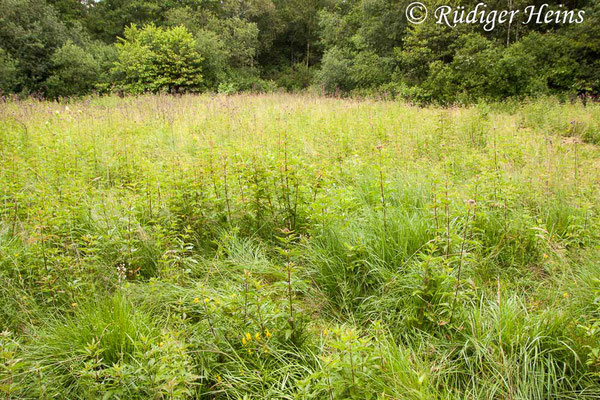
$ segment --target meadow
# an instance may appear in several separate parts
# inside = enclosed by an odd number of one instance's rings
[[[420,107],[398,102],[282,94],[254,95],[115,96],[97,97],[61,102],[10,100],[0,104],[0,393],[4,399],[553,399],[600,398],[600,105],[560,102],[554,98],[450,108]]]

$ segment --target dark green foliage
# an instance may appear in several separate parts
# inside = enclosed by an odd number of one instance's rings
[[[452,28],[436,23],[433,10],[443,2],[429,1],[430,17],[421,25],[408,24],[404,13],[411,0],[279,0],[241,1],[191,0],[178,1],[106,0],[92,1],[62,0],[0,0],[0,69],[2,73],[1,91],[54,97],[88,94],[93,91],[106,92],[112,90],[139,93],[146,91],[217,91],[228,93],[243,91],[269,91],[278,86],[286,90],[297,91],[311,87],[332,94],[376,95],[385,94],[421,103],[453,104],[557,94],[566,99],[581,96],[584,101],[600,95],[600,6],[593,0],[562,1],[489,0],[487,10],[517,9],[521,11],[513,24],[499,24],[489,32],[477,24],[462,24]],[[156,29],[183,27],[194,37],[186,39],[188,48],[196,46],[196,51],[187,50],[189,57],[164,57],[160,71],[133,71],[134,58],[148,56],[128,48],[136,56],[126,61],[123,53],[116,68],[107,50],[98,51],[100,43],[123,48],[118,38],[132,34],[128,29],[134,23],[141,30],[150,23]],[[546,2],[550,11],[585,10],[584,22],[580,24],[522,24],[527,6],[541,7]],[[474,0],[453,2],[470,10],[481,2]],[[125,69],[129,70],[129,82],[125,83]],[[62,61],[73,58],[73,66]],[[164,74],[171,74],[166,80],[161,80]]]
[[[338,90],[347,91],[351,89],[353,85],[350,76],[350,69],[352,65],[350,55],[345,51],[337,47],[333,47],[324,54],[322,62],[322,66],[318,74],[318,78],[325,91],[331,93],[338,91]]]
[[[162,22],[162,16],[165,10],[168,9],[168,2],[164,2],[159,0],[104,0],[100,1],[93,1],[93,5],[87,9],[87,17],[83,21],[88,29],[93,38],[109,43],[113,43],[124,34],[126,27],[132,24],[145,25],[145,24]]]
[[[51,58],[53,74],[46,81],[48,95],[53,97],[60,96],[71,96],[81,94],[88,94],[95,86],[99,79],[101,72],[99,63],[94,59],[93,55],[71,42],[67,42],[54,53]]]
[[[253,67],[255,62],[256,54],[258,46],[258,29],[256,24],[245,21],[239,18],[231,18],[223,20],[214,19],[208,24],[208,29],[218,34],[227,50],[228,58],[228,66],[233,68],[246,67]]]
[[[401,14],[408,1],[369,0],[339,5],[335,10],[321,13],[322,41],[325,45],[325,54],[322,61],[322,72],[316,76],[327,91],[372,88],[390,89],[401,96],[413,101],[450,103],[525,97],[549,93],[596,93],[597,84],[587,71],[582,77],[584,70],[595,70],[597,55],[597,44],[600,37],[589,21],[597,20],[594,6],[588,2],[569,3],[570,8],[584,8],[587,12],[587,24],[561,26],[554,32],[533,24],[519,29],[517,41],[514,26],[511,33],[504,25],[489,33],[477,26],[460,25],[453,29],[435,23],[433,15],[422,25],[403,25]],[[349,76],[346,80],[336,79],[332,69],[353,66],[351,74],[339,73],[340,77]],[[582,46],[580,39],[573,36],[574,31],[584,33],[584,25],[590,27],[585,30],[586,40],[595,44]],[[488,8],[502,10],[508,6],[503,2],[491,3]],[[512,7],[523,9],[529,2],[513,2]],[[461,2],[462,6],[472,7],[478,2]],[[440,2],[431,2],[429,14],[433,14],[433,6]]]
[[[314,73],[312,69],[308,67],[305,63],[297,63],[290,67],[285,67],[283,71],[279,72],[276,83],[279,86],[289,91],[297,91],[309,87],[312,82]]]
[[[3,93],[9,93],[13,91],[16,86],[18,82],[18,66],[15,60],[7,54],[4,50],[0,49],[0,91]]]
[[[18,0],[1,0],[0,5],[0,46],[18,65],[20,78],[15,90],[29,93],[42,90],[44,81],[50,76],[52,63],[51,58],[53,53],[65,43],[72,36],[67,28],[60,20],[55,10],[43,1],[29,0],[22,1]]]

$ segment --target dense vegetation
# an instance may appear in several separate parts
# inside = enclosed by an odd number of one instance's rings
[[[600,200],[599,176],[600,106],[562,103],[552,99],[461,108],[422,108],[394,102],[273,94],[263,95],[104,96],[59,103],[29,99],[8,101],[0,107],[0,336],[0,394],[7,399],[194,399],[549,399],[598,398],[600,394]],[[145,33],[131,28],[122,47],[151,42],[152,57],[162,58],[159,27]],[[187,43],[191,37],[179,28],[168,35]],[[81,51],[74,44],[60,47],[65,53]],[[119,57],[120,67],[127,74],[127,58]]]
[[[406,21],[405,10],[410,0],[0,0],[0,91],[53,98],[100,92],[210,92],[232,93],[249,90],[266,92],[279,88],[296,91],[312,87],[315,91],[336,94],[352,93],[397,96],[414,102],[467,103],[481,99],[490,100],[548,94],[598,96],[600,89],[600,5],[596,0],[487,0],[490,10],[523,9],[528,5],[550,4],[550,9],[582,9],[587,12],[583,24],[504,24],[487,33],[480,25],[463,25],[453,28],[435,24],[433,17],[421,25],[411,25]],[[457,1],[425,0],[432,10],[439,4],[475,6],[480,0]]]

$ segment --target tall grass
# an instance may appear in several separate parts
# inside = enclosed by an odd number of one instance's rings
[[[599,186],[598,104],[563,104],[551,98],[512,104],[483,104],[467,108],[421,108],[395,102],[275,94],[271,95],[95,97],[62,103],[27,100],[0,103],[0,386],[0,392],[6,399],[35,398],[426,399],[548,399],[597,398],[600,394]]]

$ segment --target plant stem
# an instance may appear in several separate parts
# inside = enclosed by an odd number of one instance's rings
[[[464,234],[462,239],[459,258],[459,262],[457,274],[457,282],[453,301],[451,315],[450,319],[450,323],[452,322],[455,306],[460,286],[461,278],[461,273],[463,260],[464,248],[466,242],[469,229],[469,221],[471,213],[470,205],[467,211],[466,222],[465,227]]]

